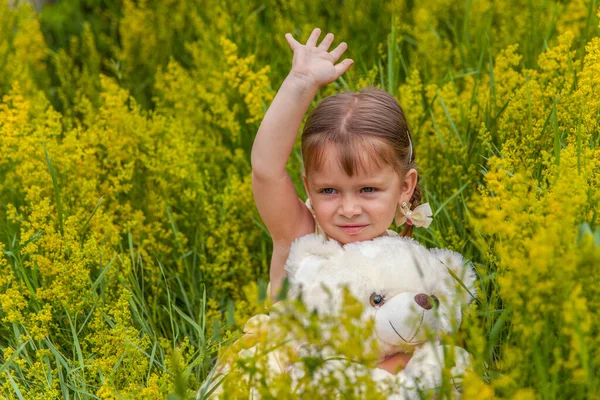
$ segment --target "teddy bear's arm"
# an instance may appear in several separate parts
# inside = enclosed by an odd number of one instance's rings
[[[455,391],[459,391],[462,384],[462,379],[466,370],[470,365],[470,354],[465,350],[456,346],[444,346],[432,343],[427,343],[415,351],[411,359],[404,370],[398,373],[398,375],[404,375],[409,382],[413,382],[419,390],[424,391],[436,389],[442,385],[442,370],[446,362],[446,355],[453,351],[453,363],[450,373]]]

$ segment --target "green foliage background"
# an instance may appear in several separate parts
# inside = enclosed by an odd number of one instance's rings
[[[276,1],[98,0],[57,1],[36,14],[26,3],[14,8],[0,0],[0,304],[0,397],[17,398],[182,398],[193,395],[213,364],[219,346],[237,336],[246,318],[267,308],[264,299],[271,243],[252,202],[249,157],[252,141],[264,112],[290,67],[291,54],[283,37],[287,31],[304,40],[315,25],[349,43],[348,54],[356,63],[343,79],[321,90],[316,100],[342,90],[357,90],[371,83],[397,96],[411,122],[426,200],[432,204],[435,216],[431,230],[417,232],[417,238],[427,246],[454,248],[477,263],[481,293],[464,326],[465,343],[477,361],[465,384],[465,398],[599,398],[600,388],[600,295],[597,283],[600,278],[600,44],[597,1],[501,1],[470,0],[283,2]],[[288,166],[299,187],[300,157],[296,148]]]

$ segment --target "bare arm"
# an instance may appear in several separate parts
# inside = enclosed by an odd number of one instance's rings
[[[278,241],[289,242],[294,240],[299,223],[302,219],[303,205],[299,199],[291,179],[286,170],[286,163],[290,155],[302,120],[316,93],[318,88],[299,78],[290,74],[283,83],[267,112],[261,124],[253,146],[251,158],[252,166],[252,183],[255,202],[262,219],[270,233],[274,242]]]
[[[317,93],[318,87],[313,83],[300,76],[290,73],[283,82],[272,103],[267,111],[256,136],[252,149],[251,160],[253,172],[259,178],[275,180],[280,180],[286,173],[285,166],[291,152],[297,134],[303,118]]]
[[[309,212],[299,199],[286,169],[286,165],[302,120],[319,88],[334,81],[352,65],[352,60],[346,59],[335,65],[348,46],[343,42],[332,51],[328,51],[333,41],[333,34],[327,34],[319,46],[316,46],[320,33],[320,29],[314,29],[305,45],[300,44],[290,34],[286,34],[286,38],[294,54],[291,71],[282,84],[267,112],[260,126],[253,145],[251,157],[253,193],[258,210],[277,248],[277,260],[273,259],[271,265],[271,283],[273,289],[279,287],[285,276],[284,266],[286,250],[294,239],[311,231],[312,217]]]

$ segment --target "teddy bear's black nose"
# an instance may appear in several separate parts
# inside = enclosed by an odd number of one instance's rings
[[[426,310],[429,310],[440,303],[436,296],[430,296],[426,294],[422,293],[418,293],[420,294],[415,295],[414,299],[418,305]]]

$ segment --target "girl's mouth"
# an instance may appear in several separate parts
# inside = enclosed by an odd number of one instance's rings
[[[340,226],[341,229],[345,232],[350,235],[355,235],[359,233],[365,229],[368,225],[347,225],[345,226]]]

